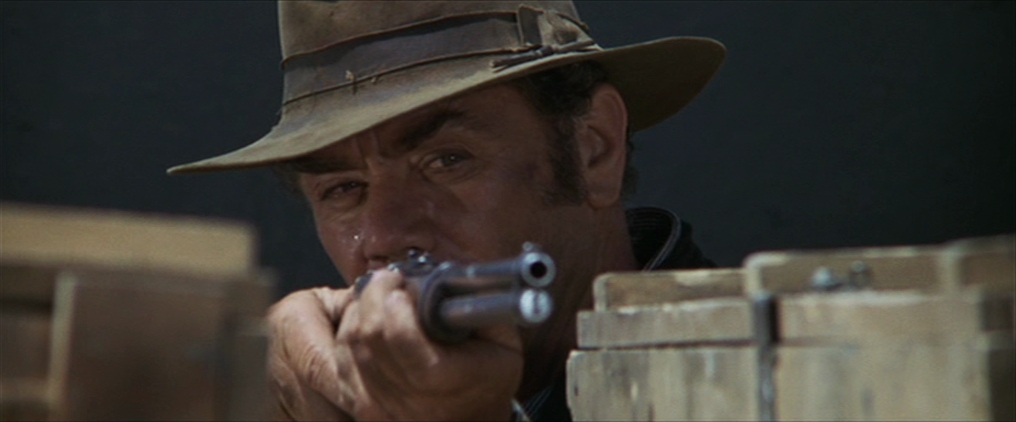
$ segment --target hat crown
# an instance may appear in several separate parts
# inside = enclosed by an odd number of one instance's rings
[[[680,110],[704,87],[725,58],[725,47],[714,40],[696,37],[670,37],[606,50],[594,42],[571,1],[278,1],[284,79],[281,118],[267,135],[247,146],[226,154],[171,168],[171,173],[226,170],[270,165],[307,155],[407,113],[479,88],[505,82],[559,66],[586,61],[598,62],[607,73],[608,80],[623,96],[632,131],[651,126]]]
[[[408,1],[402,2],[342,0],[338,1],[279,1],[279,17],[280,37],[283,60],[299,55],[322,50],[334,45],[364,37],[386,33],[431,22],[464,16],[495,13],[514,13],[523,6],[555,12],[581,22],[572,1]]]

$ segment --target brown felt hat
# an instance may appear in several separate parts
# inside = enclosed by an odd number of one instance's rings
[[[400,115],[477,88],[493,85],[549,68],[591,59],[602,64],[627,105],[631,129],[637,130],[652,126],[680,110],[705,86],[725,58],[725,46],[712,39],[696,37],[673,37],[605,50],[594,42],[571,1],[417,1],[395,2],[371,1],[280,1],[279,20],[283,60],[284,86],[281,119],[267,135],[247,146],[222,155],[170,168],[169,173],[227,170],[269,165],[314,152]]]

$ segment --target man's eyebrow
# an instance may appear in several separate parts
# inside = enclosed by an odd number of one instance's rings
[[[398,141],[399,148],[404,151],[409,151],[416,148],[428,139],[436,135],[439,130],[449,123],[458,123],[459,121],[470,120],[468,115],[464,112],[450,107],[445,107],[439,111],[425,118],[419,123],[414,126],[403,136]],[[343,160],[301,158],[283,163],[287,169],[301,173],[320,174],[336,172],[355,169],[354,165]]]
[[[445,107],[436,113],[428,117],[407,132],[399,141],[400,148],[406,151],[414,150],[425,141],[437,134],[439,130],[449,123],[458,123],[459,121],[468,119],[467,114],[461,110]]]

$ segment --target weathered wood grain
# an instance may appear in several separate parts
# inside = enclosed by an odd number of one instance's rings
[[[854,262],[862,262],[870,270],[872,281],[870,288],[878,290],[909,289],[931,289],[939,284],[937,262],[940,249],[934,246],[909,246],[903,247],[859,248],[806,251],[784,251],[760,252],[749,255],[743,263],[746,274],[746,291],[753,292],[764,290],[774,293],[808,292],[812,290],[811,281],[817,269],[822,267],[829,268],[837,277],[847,277]]]
[[[217,275],[228,275],[247,272],[256,266],[256,241],[254,230],[247,225],[231,221],[174,216],[44,207],[31,205],[0,203],[0,230],[4,234],[0,239],[0,262],[33,264],[37,266],[74,265],[166,270]]]
[[[958,291],[975,285],[989,291],[1012,292],[1016,289],[1016,237],[1009,235],[957,240],[946,244],[940,258],[940,270],[942,274],[942,289],[946,291]]]
[[[860,420],[871,421],[894,420],[1012,420],[1013,382],[1013,352],[1011,336],[993,334],[966,341],[947,344],[927,344],[902,338],[877,345],[787,346],[778,348],[778,364],[774,375],[776,388],[776,415],[779,420]],[[1008,385],[1001,385],[999,378],[1008,380]]]
[[[798,294],[781,297],[778,307],[780,316],[778,331],[782,341],[808,340],[833,341],[848,343],[883,343],[908,338],[918,341],[947,344],[961,341],[995,330],[1012,331],[1012,297],[971,292],[961,295],[940,295],[917,291],[861,291],[855,292]]]
[[[757,419],[755,352],[750,348],[709,347],[705,348],[663,348],[626,350],[574,351],[568,360],[568,402],[575,420],[632,421],[718,420],[725,421]]]
[[[595,310],[578,314],[579,351],[573,352],[568,363],[568,399],[576,420],[733,420],[758,418],[758,351],[753,340],[750,298],[761,291],[775,293],[775,415],[778,420],[1007,420],[1016,419],[1016,343],[1014,337],[1016,294],[1014,287],[1014,237],[1010,235],[981,239],[969,239],[934,246],[858,248],[817,251],[777,251],[751,255],[742,270],[610,274],[598,279],[594,288]],[[811,280],[817,269],[825,267],[844,280],[860,261],[865,269],[861,280],[870,282],[860,290],[815,291]]]
[[[607,273],[600,276],[594,281],[594,310],[606,310],[629,306],[638,306],[657,305],[691,300],[744,295],[744,279],[743,270],[738,268],[728,269],[634,272]]]
[[[577,326],[578,344],[580,348],[646,346],[725,341],[745,341],[751,339],[750,304],[745,298],[731,298],[693,301],[650,307],[627,307],[605,311],[579,312]]]

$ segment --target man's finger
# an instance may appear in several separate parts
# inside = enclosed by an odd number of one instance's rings
[[[383,342],[385,326],[389,315],[384,304],[389,293],[403,287],[405,282],[400,274],[385,270],[380,270],[373,273],[370,283],[364,287],[357,301],[360,308],[360,319],[357,332],[360,340],[377,345]]]
[[[415,380],[413,374],[431,367],[436,358],[433,344],[424,334],[419,324],[415,307],[408,291],[404,289],[405,282],[401,275],[390,271],[379,271],[374,273],[370,284],[365,287],[357,303],[361,317],[358,338],[370,350],[358,350],[358,359],[369,357],[372,363],[372,370],[379,370],[386,378],[404,380],[411,383]]]
[[[301,291],[291,294],[269,309],[268,318],[271,335],[270,355],[284,362],[293,371],[300,383],[305,384],[325,397],[335,397],[339,392],[339,381],[335,376],[337,369],[334,357],[336,325],[343,309],[348,305],[350,297],[349,290],[321,289]]]

